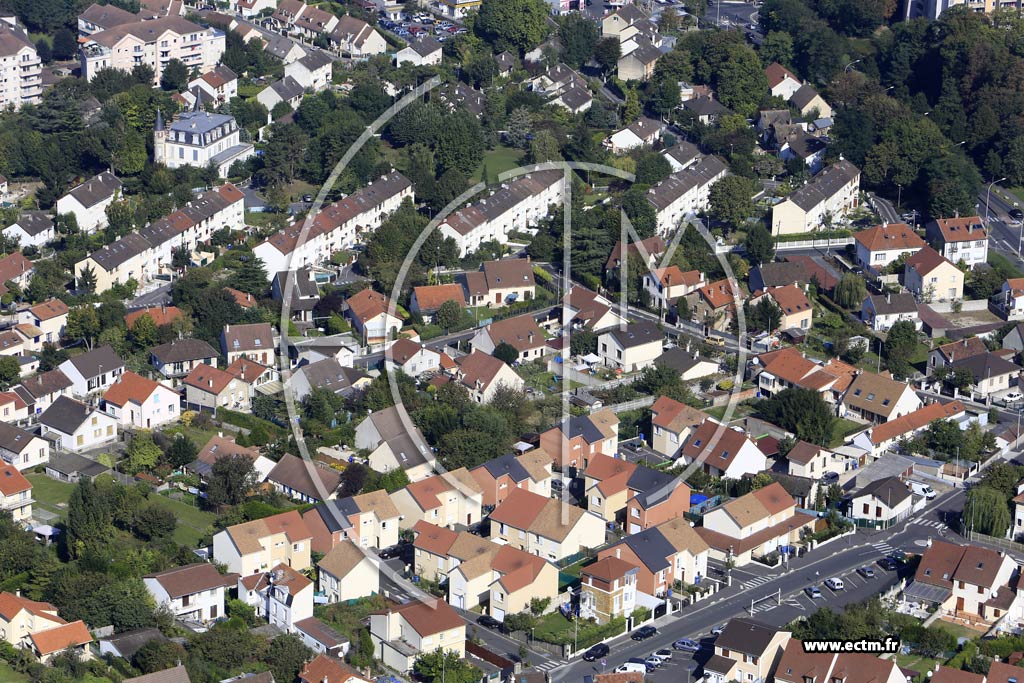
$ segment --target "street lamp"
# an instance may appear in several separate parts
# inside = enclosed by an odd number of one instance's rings
[[[851,62],[844,67],[844,73],[848,73],[851,67],[854,65],[863,61],[862,59],[858,59]]]
[[[1008,178],[1003,177],[988,184],[986,196],[986,223],[990,221],[990,209],[989,205],[990,197],[993,185],[1006,180]],[[1018,252],[1018,256],[1020,256],[1020,246]]]

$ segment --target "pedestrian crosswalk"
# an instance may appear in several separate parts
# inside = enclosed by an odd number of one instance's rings
[[[534,666],[533,668],[539,671],[546,672],[558,667],[563,663],[558,660],[547,660],[543,662]]]
[[[947,528],[945,524],[937,520],[914,519],[911,523],[916,525],[928,527],[938,529],[943,529]]]
[[[740,586],[742,590],[748,590],[768,583],[774,580],[772,577],[759,576],[749,581],[742,583]]]
[[[886,542],[877,542],[870,545],[880,553],[884,555],[887,555],[896,551],[897,550]]]

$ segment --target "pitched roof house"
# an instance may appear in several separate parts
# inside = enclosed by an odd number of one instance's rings
[[[764,454],[741,429],[728,427],[709,417],[704,420],[690,435],[682,447],[679,457],[687,464],[698,461],[705,472],[714,476],[738,478],[744,474],[759,472],[767,468],[768,463]]]
[[[310,565],[310,550],[312,534],[296,509],[264,518],[230,526],[213,536],[213,556],[216,561],[225,564],[229,571],[245,576],[269,569],[282,562],[295,569],[304,569]]]
[[[894,380],[889,376],[863,371],[855,377],[840,404],[840,415],[858,418],[874,424],[881,424],[917,410],[921,405],[921,400],[908,384]]]
[[[556,499],[546,498],[523,489],[516,489],[490,514],[492,540],[513,546],[552,561],[556,561],[574,554],[585,548],[595,548],[603,543],[605,526],[601,517]]]

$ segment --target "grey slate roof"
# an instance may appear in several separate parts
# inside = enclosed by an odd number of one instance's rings
[[[352,393],[354,383],[369,376],[355,369],[343,366],[336,358],[328,358],[300,367],[296,372],[301,372],[306,378],[311,387],[325,388],[335,393],[347,396]]]
[[[67,396],[60,396],[40,415],[39,420],[42,424],[69,435],[74,433],[88,418],[92,411],[90,407],[83,403]]]
[[[656,360],[656,364],[660,366],[665,366],[673,369],[680,373],[686,372],[700,363],[705,361],[714,362],[709,359],[705,359],[694,353],[687,351],[685,348],[677,346],[666,351]]]
[[[730,620],[723,631],[715,641],[715,646],[750,655],[762,656],[771,641],[775,636],[777,629],[752,619],[744,618],[735,618]]]
[[[872,495],[881,501],[884,501],[889,507],[893,507],[911,497],[911,493],[907,486],[902,481],[895,477],[884,477],[886,478],[876,479],[852,495],[855,498],[866,495]]]
[[[223,125],[234,122],[233,117],[223,114],[212,113],[204,111],[191,111],[182,113],[169,127],[170,131],[198,134],[208,133]]]
[[[729,112],[727,108],[716,100],[706,96],[699,96],[683,102],[683,107],[688,110],[699,116],[711,116]]]
[[[868,295],[876,315],[892,315],[916,312],[918,308],[917,303],[912,294],[904,292],[891,295]]]
[[[168,640],[157,628],[147,627],[124,632],[102,639],[102,642],[109,643],[123,657],[130,660],[141,647],[152,640],[160,642],[167,642]]]
[[[622,330],[615,328],[609,332],[623,348],[630,348],[652,342],[656,341],[660,342],[664,337],[662,331],[653,323],[645,321],[630,323]]]
[[[714,178],[727,169],[726,164],[716,156],[707,156],[692,166],[672,174],[667,178],[648,190],[647,196],[648,202],[658,210],[663,210],[695,187],[707,184]]]
[[[621,542],[629,547],[652,573],[656,573],[671,566],[668,559],[676,554],[676,550],[672,543],[665,537],[657,527],[652,527],[627,537]]]
[[[847,160],[840,161],[823,170],[808,183],[791,194],[789,200],[806,211],[811,209],[836,194],[846,185],[859,175],[860,171]]]
[[[74,453],[63,453],[61,454],[51,455],[46,467],[67,476],[78,474],[90,478],[94,478],[111,470],[104,465]]]
[[[804,84],[791,96],[790,101],[793,105],[802,110],[806,106],[811,103],[814,98],[818,96],[818,92],[809,84]]]
[[[701,155],[696,145],[685,141],[679,141],[676,145],[662,152],[663,156],[670,157],[678,163],[684,166],[688,165]]]
[[[513,453],[510,453],[490,460],[479,466],[483,468],[495,479],[504,475],[507,475],[517,482],[523,481],[529,478],[529,474]]]
[[[152,246],[148,240],[137,233],[130,233],[92,253],[90,257],[99,265],[109,272],[136,256],[143,253]]]
[[[292,76],[286,76],[285,77],[273,83],[269,86],[282,100],[289,101],[302,96],[304,89]]]
[[[954,361],[951,366],[954,370],[964,368],[970,371],[976,383],[991,377],[1007,374],[1015,374],[1021,371],[1021,367],[991,352],[987,352]]]
[[[570,439],[580,436],[589,443],[593,444],[603,440],[603,436],[601,432],[593,422],[585,416],[581,417],[571,417],[561,422],[560,427],[563,433]]]
[[[177,340],[154,347],[150,350],[151,354],[164,364],[178,362],[183,362],[217,357],[218,353],[213,347],[203,340],[187,338]]]
[[[46,212],[42,211],[33,210],[24,212],[18,219],[15,224],[22,228],[23,231],[33,237],[49,230],[52,230],[54,225],[52,219]]]
[[[5,422],[0,422],[0,443],[7,449],[15,453],[21,453],[24,448],[30,443],[35,435],[32,433]]]
[[[442,47],[441,43],[432,37],[427,36],[408,44],[410,48],[422,57],[426,57],[441,49]]]
[[[636,496],[643,508],[648,508],[660,502],[666,498],[674,491],[678,484],[678,480],[672,475],[645,467],[637,467],[629,478],[627,485],[630,489],[637,492]]]
[[[78,356],[71,358],[70,362],[84,378],[92,378],[124,366],[124,362],[119,358],[110,345],[105,345]]]
[[[313,71],[332,63],[332,58],[324,52],[319,50],[307,50],[305,56],[297,60],[304,66],[311,71]]]
[[[83,207],[90,208],[110,197],[122,187],[121,181],[110,171],[105,171],[69,191],[69,195],[75,198]]]

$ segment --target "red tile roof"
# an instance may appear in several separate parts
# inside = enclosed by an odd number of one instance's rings
[[[442,304],[448,301],[454,301],[462,306],[466,306],[466,300],[463,288],[460,284],[443,284],[439,285],[415,287],[413,291],[420,311],[433,312],[439,309]]]
[[[943,264],[947,264],[956,267],[953,263],[930,247],[925,246],[912,256],[907,259],[905,263],[907,267],[912,267],[919,275],[923,276],[930,273]]]
[[[69,647],[82,645],[90,643],[93,639],[83,621],[79,620],[74,622],[31,634],[30,638],[36,650],[42,655],[46,655],[61,651]]]
[[[871,441],[875,444],[880,444],[905,434],[924,428],[932,422],[937,420],[948,419],[965,412],[965,407],[960,401],[956,400],[945,404],[936,402],[890,421],[871,428]]]
[[[22,492],[32,490],[32,485],[16,468],[11,465],[5,463],[0,466],[0,494],[7,496],[12,496]]]
[[[460,534],[452,530],[432,524],[423,520],[418,520],[412,528],[415,538],[413,544],[416,549],[421,549],[432,554],[447,557],[450,549]]]
[[[131,328],[139,318],[148,314],[156,325],[158,327],[172,323],[184,317],[184,313],[178,308],[174,306],[153,306],[136,310],[129,313],[124,316],[124,320],[128,328]]]
[[[713,309],[717,309],[735,303],[735,297],[731,286],[728,279],[724,279],[706,285],[698,290],[703,298],[710,304]]]
[[[29,309],[36,318],[42,321],[48,320],[68,313],[69,309],[65,303],[58,299],[50,299],[34,306]]]
[[[142,405],[161,385],[157,382],[141,376],[131,371],[126,371],[118,379],[104,394],[103,399],[109,403],[122,407],[126,406],[130,401]]]
[[[787,77],[799,83],[799,80],[793,73],[777,62],[774,62],[765,69],[765,74],[768,80],[769,88],[774,88],[786,79]]]
[[[919,249],[926,246],[924,240],[914,232],[909,225],[902,223],[895,223],[886,225],[879,225],[857,233],[854,236],[856,241],[872,252],[899,249]]]
[[[389,298],[369,288],[367,288],[348,298],[347,302],[350,310],[355,317],[361,321],[365,322],[383,313],[387,312],[390,305]]]
[[[423,601],[415,600],[392,609],[392,613],[399,613],[421,637],[459,628],[465,626],[465,622],[459,614],[443,600],[436,598],[429,598]]]
[[[987,240],[987,234],[982,219],[978,216],[953,217],[952,218],[936,219],[935,222],[945,243],[982,240]]]

